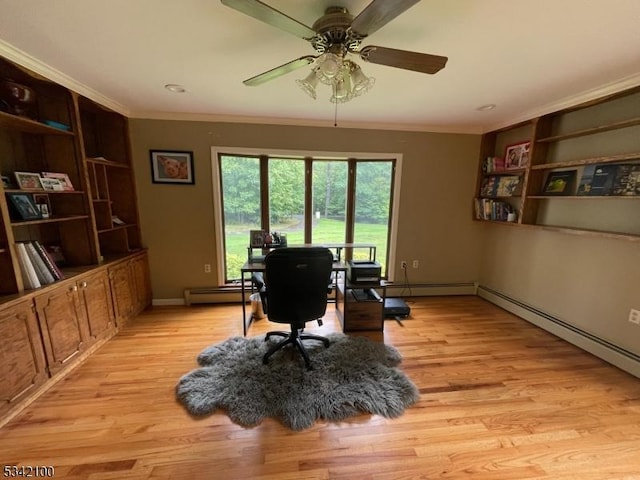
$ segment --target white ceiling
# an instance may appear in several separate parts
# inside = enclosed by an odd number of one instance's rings
[[[257,87],[245,87],[242,80],[301,56],[315,53],[309,43],[222,5],[219,0],[0,0],[0,53],[131,117],[247,121],[333,126],[334,112],[327,87],[318,87],[318,101],[310,99],[293,81],[308,74],[307,67]],[[481,132],[640,84],[640,0],[423,0],[363,41],[363,45],[376,45],[448,56],[448,65],[435,76],[357,61],[366,74],[377,78],[373,90],[338,108],[338,125],[460,132]],[[268,4],[309,26],[331,5],[344,5],[356,16],[370,0],[265,0]],[[185,85],[187,94],[172,94],[163,87],[169,83]],[[498,106],[490,112],[480,112],[475,108],[492,102]]]

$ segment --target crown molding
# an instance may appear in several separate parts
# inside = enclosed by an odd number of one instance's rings
[[[640,86],[640,72],[623,78],[607,84],[572,95],[529,111],[511,119],[505,122],[501,122],[484,129],[482,133],[486,133],[533,119],[545,115],[563,110],[572,107],[635,87]]]
[[[334,128],[380,130],[404,131],[411,132],[466,134],[481,134],[484,130],[479,126],[435,126],[412,124],[393,124],[366,122],[339,121],[335,126],[333,120],[319,120],[291,118],[283,118],[248,116],[223,115],[168,112],[132,112],[130,117],[140,119],[182,121],[193,121],[227,123],[236,123],[270,125],[300,126]]]
[[[37,74],[42,76],[77,93],[119,113],[126,116],[130,116],[130,112],[128,108],[70,77],[56,69],[0,39],[0,55],[15,63],[32,71]]]

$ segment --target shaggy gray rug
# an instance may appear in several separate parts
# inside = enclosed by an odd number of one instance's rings
[[[318,418],[336,422],[361,413],[376,414],[391,418],[399,416],[419,398],[418,390],[405,374],[396,367],[401,362],[401,356],[395,348],[363,338],[334,333],[327,336],[332,344],[327,349],[319,342],[305,341],[314,369],[307,371],[300,355],[286,348],[274,354],[267,365],[262,365],[262,356],[277,338],[265,341],[263,336],[252,338],[234,337],[204,350],[197,358],[201,367],[183,376],[176,387],[177,397],[192,415],[202,416],[220,409],[225,410],[232,421],[245,427],[257,426],[265,417],[274,417],[293,430],[308,429]]]

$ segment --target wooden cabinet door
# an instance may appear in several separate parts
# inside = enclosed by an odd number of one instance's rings
[[[76,285],[67,284],[48,292],[35,297],[36,308],[44,342],[45,349],[51,374],[55,373],[60,370],[75,356],[86,348],[88,336],[85,318],[81,308]]]
[[[88,275],[77,282],[79,296],[87,321],[89,339],[94,340],[108,336],[115,328],[115,318],[110,285],[109,278],[105,269],[100,272]]]
[[[23,398],[45,382],[48,377],[44,352],[36,317],[31,300],[26,300],[18,304],[4,309],[0,311],[0,380],[0,417],[11,409]]]
[[[128,261],[121,263],[109,268],[109,276],[115,309],[116,321],[118,326],[123,326],[133,314],[134,308],[134,296],[132,279]]]
[[[134,284],[135,297],[134,300],[134,314],[138,314],[151,304],[151,293],[148,264],[148,260],[146,255],[141,255],[131,260],[130,264],[131,274]]]

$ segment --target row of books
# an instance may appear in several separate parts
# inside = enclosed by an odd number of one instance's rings
[[[640,195],[640,164],[605,164],[601,165],[589,165],[584,167],[581,179],[577,191],[577,195],[603,196],[616,195],[629,196],[636,195]]]
[[[18,257],[20,268],[26,289],[34,289],[54,282],[63,279],[64,275],[54,260],[54,257],[37,240],[28,242],[17,242],[16,244]]]
[[[486,157],[483,162],[482,167],[482,171],[485,173],[490,173],[504,171],[505,169],[505,162],[503,158],[499,157]]]
[[[521,192],[520,183],[520,176],[510,175],[504,176],[489,176],[484,178],[480,190],[480,196],[485,197],[507,197],[517,195]]]
[[[509,215],[514,213],[513,207],[509,203],[502,201],[483,198],[475,198],[475,213],[476,219],[482,220],[505,221],[509,221]]]

